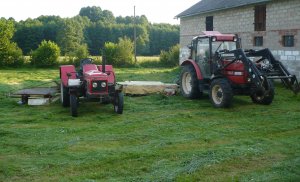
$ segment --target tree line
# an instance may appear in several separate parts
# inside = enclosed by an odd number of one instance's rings
[[[82,7],[78,15],[71,18],[62,18],[58,16],[41,16],[35,19],[29,19],[17,22],[12,19],[9,19],[14,23],[15,31],[11,40],[16,43],[23,52],[24,55],[30,55],[32,51],[36,49],[43,40],[50,41],[57,43],[61,50],[61,55],[72,56],[75,54],[78,49],[87,49],[90,55],[100,55],[103,48],[106,42],[110,42],[117,43],[120,37],[126,37],[133,40],[134,25],[136,27],[137,47],[137,55],[159,55],[161,50],[167,50],[172,46],[179,42],[179,25],[161,24],[150,24],[145,15],[134,17],[132,16],[120,17],[115,17],[111,11],[107,10],[103,10],[99,7]]]

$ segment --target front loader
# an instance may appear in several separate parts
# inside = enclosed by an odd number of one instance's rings
[[[200,97],[204,93],[208,93],[212,104],[216,107],[230,107],[234,95],[249,95],[254,103],[268,105],[272,103],[274,96],[274,90],[273,79],[281,79],[285,86],[291,89],[296,95],[300,90],[299,84],[295,75],[291,75],[281,62],[275,59],[269,49],[263,49],[258,51],[252,50],[244,50],[240,48],[239,38],[233,34],[224,34],[214,31],[207,31],[202,35],[198,36],[193,39],[190,47],[191,53],[189,59],[185,60],[181,65],[183,69],[180,76],[180,89],[183,96],[191,99]]]

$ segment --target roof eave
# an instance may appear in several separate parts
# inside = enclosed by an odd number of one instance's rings
[[[267,0],[263,1],[254,3],[250,3],[236,6],[233,6],[228,8],[224,8],[216,9],[209,11],[204,11],[191,14],[183,15],[180,16],[180,14],[174,17],[175,18],[182,18],[187,17],[194,16],[202,14],[215,12],[218,11],[226,10],[240,7],[253,5],[256,4],[260,4],[272,1],[270,0]]]

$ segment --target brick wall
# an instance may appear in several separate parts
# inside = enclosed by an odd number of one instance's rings
[[[180,19],[180,43],[181,47],[180,62],[182,62],[189,55],[189,51],[186,45],[190,44],[193,37],[198,35],[205,30],[205,18],[208,16],[214,16],[214,30],[224,33],[234,33],[239,35],[242,39],[242,44],[243,48],[248,49],[252,48],[257,49],[267,48],[271,49],[276,58],[280,60],[288,69],[291,73],[296,75],[300,80],[300,0],[274,0],[271,2],[266,4],[266,31],[254,31],[254,5],[220,11],[189,17],[184,17]],[[282,35],[294,35],[294,47],[284,47],[282,43]],[[255,36],[263,36],[263,47],[256,47],[253,45]]]

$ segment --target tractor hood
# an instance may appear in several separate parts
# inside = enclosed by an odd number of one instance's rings
[[[99,71],[97,70],[88,70],[90,71],[86,71],[85,74],[84,72],[85,76],[93,77],[91,76],[99,77],[103,77],[107,76],[107,74]]]

